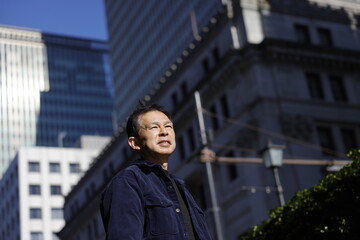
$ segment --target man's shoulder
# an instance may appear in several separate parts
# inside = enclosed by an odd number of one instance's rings
[[[123,179],[121,178],[128,179],[132,179],[137,177],[141,172],[141,171],[138,166],[134,165],[131,165],[123,169],[118,173],[115,175],[114,179]]]
[[[114,177],[113,180],[120,179],[127,179],[131,180],[132,179],[141,179],[147,176],[149,172],[153,172],[154,170],[152,166],[148,166],[144,161],[140,161],[138,160],[134,162],[134,163],[118,172]]]
[[[116,185],[120,183],[122,184],[125,182],[128,184],[135,186],[139,186],[142,187],[147,185],[151,182],[157,181],[159,178],[159,174],[156,172],[159,172],[159,166],[153,164],[146,161],[141,160],[137,160],[127,167],[118,172],[110,181],[108,185]]]
[[[109,191],[113,191],[112,189],[117,187],[120,186],[127,185],[134,186],[138,186],[142,185],[143,179],[142,175],[141,177],[141,172],[136,165],[130,165],[116,174],[108,183],[104,190],[104,192]]]

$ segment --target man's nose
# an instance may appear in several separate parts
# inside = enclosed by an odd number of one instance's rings
[[[168,131],[166,127],[160,127],[160,131],[159,134],[162,135],[168,135]]]

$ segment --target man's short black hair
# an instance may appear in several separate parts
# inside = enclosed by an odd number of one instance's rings
[[[139,102],[135,110],[132,112],[127,121],[127,125],[126,127],[128,138],[131,137],[137,137],[140,129],[139,121],[139,116],[151,111],[158,111],[164,113],[171,121],[171,116],[169,112],[164,109],[164,107],[158,104],[154,103],[147,105],[143,101],[139,101]]]

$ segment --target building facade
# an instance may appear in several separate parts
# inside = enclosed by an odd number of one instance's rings
[[[69,147],[74,145],[81,135],[86,134],[90,135],[111,136],[113,132],[112,119],[112,101],[108,84],[110,77],[106,42],[46,34],[34,30],[22,29],[0,25],[0,97],[1,101],[0,118],[0,176],[6,169],[10,161],[20,146],[60,146]]]
[[[258,164],[225,163],[219,162],[211,163],[219,209],[221,238],[214,220],[214,206],[210,200],[209,184],[204,165],[199,159],[199,151],[202,147],[199,124],[193,92],[200,92],[209,147],[219,156],[247,159],[260,158],[261,152],[269,142],[284,146],[284,159],[344,160],[347,149],[360,147],[360,104],[359,91],[360,47],[359,14],[360,4],[356,1],[275,1],[230,1],[213,16],[203,30],[199,33],[200,37],[188,44],[179,58],[168,70],[169,74],[153,84],[144,100],[158,102],[172,112],[177,138],[177,149],[170,159],[169,170],[184,180],[203,209],[214,239],[238,240],[243,232],[268,217],[268,211],[280,204],[272,170]],[[121,127],[108,146],[97,158],[94,166],[67,197],[64,208],[66,224],[60,233],[61,239],[70,240],[79,238],[104,239],[104,229],[94,227],[96,222],[100,221],[99,208],[100,195],[110,178],[138,157],[127,145],[126,133]],[[279,171],[286,202],[290,199],[296,191],[311,187],[332,170],[331,166],[283,165]],[[96,187],[90,200],[84,197],[84,193],[93,183]],[[79,203],[77,211],[72,210],[75,203]]]
[[[135,3],[128,1],[106,0],[105,5],[107,20],[115,96],[115,105],[116,119],[119,127],[124,127],[123,124],[132,108],[137,104],[138,99],[143,97],[148,94],[148,89],[152,87],[161,77],[167,74],[166,72],[181,54],[183,50],[198,34],[208,21],[217,11],[221,6],[221,0],[171,1],[167,1],[160,4],[156,1],[139,0]]]
[[[78,148],[31,147],[22,147],[6,172],[0,182],[0,195],[2,200],[0,204],[0,238],[3,239],[15,240],[19,239],[24,240],[59,239],[56,234],[64,225],[63,211],[64,197],[83,175],[103,146],[108,142],[109,138],[103,137],[88,137],[83,137]]]

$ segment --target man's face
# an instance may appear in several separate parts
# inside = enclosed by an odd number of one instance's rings
[[[147,160],[151,160],[154,158],[168,158],[172,154],[176,147],[175,134],[173,124],[165,114],[159,111],[151,111],[139,116],[138,122],[140,127],[139,130],[138,137],[136,137],[137,146],[141,153]]]

